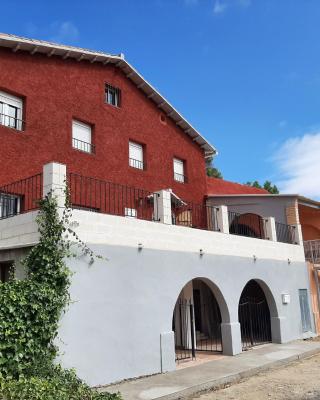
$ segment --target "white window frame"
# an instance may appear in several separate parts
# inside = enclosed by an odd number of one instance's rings
[[[131,167],[143,170],[144,168],[144,152],[143,145],[140,144],[133,141],[129,141],[129,164]]]
[[[128,218],[135,218],[136,220],[137,216],[137,210],[133,208],[125,207],[124,212],[125,210],[125,217]]]
[[[174,179],[176,181],[181,183],[185,183],[185,164],[183,160],[176,158],[174,158],[173,161]]]
[[[22,119],[23,111],[23,99],[2,91],[0,91],[0,124],[17,130],[23,130],[23,123]],[[16,115],[10,115],[13,110]]]
[[[92,126],[88,124],[86,124],[75,119],[73,119],[72,122],[72,147],[76,149],[87,153],[92,153],[93,151],[92,138]],[[85,131],[87,131],[87,137],[85,137]],[[76,130],[79,129],[79,131]]]
[[[107,83],[105,87],[105,98],[106,103],[115,107],[120,107],[121,103],[121,90],[118,88],[111,85]]]

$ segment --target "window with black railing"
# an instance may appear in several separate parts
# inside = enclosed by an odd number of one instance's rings
[[[76,138],[73,138],[72,141],[73,148],[74,148],[83,152],[95,154],[95,145],[94,145],[91,143],[86,142]]]
[[[262,239],[266,239],[264,221],[262,217],[256,214],[250,213],[242,214],[232,211],[228,211],[229,225],[229,233],[231,234],[249,237]]]
[[[295,226],[282,223],[278,222],[275,222],[276,231],[277,237],[277,241],[280,242],[291,244],[296,244],[295,237]]]
[[[133,158],[129,158],[129,165],[134,168],[141,169],[141,170],[145,169],[144,162]]]
[[[174,180],[181,183],[187,183],[187,177],[185,175],[175,172],[174,173]]]
[[[22,99],[12,95],[5,92],[0,91],[0,124],[2,125],[19,131],[24,130],[24,122],[22,118],[23,108],[23,101]]]
[[[31,177],[26,178],[0,187],[0,219],[4,219],[26,212],[38,209],[38,203],[42,196],[42,174],[38,174]]]

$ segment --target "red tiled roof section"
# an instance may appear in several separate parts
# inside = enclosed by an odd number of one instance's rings
[[[207,196],[214,195],[221,195],[225,194],[225,195],[257,194],[269,194],[269,192],[264,189],[260,189],[241,184],[220,179],[217,178],[207,177]]]

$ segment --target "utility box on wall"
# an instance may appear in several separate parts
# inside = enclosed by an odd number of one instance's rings
[[[284,293],[282,295],[282,303],[285,304],[290,304],[290,294]]]

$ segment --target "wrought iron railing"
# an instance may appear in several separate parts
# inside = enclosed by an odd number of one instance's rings
[[[95,145],[83,141],[75,138],[73,138],[72,141],[72,145],[75,149],[88,153],[90,153],[94,154],[95,152]]]
[[[174,180],[181,183],[187,183],[188,181],[187,176],[185,176],[185,175],[174,172]]]
[[[295,226],[291,225],[284,224],[279,222],[275,222],[276,231],[277,237],[277,241],[280,242],[291,244],[297,244],[295,240]]]
[[[21,131],[25,130],[25,121],[21,119],[5,114],[0,113],[0,125],[1,125],[17,130]]]
[[[39,205],[39,201],[42,197],[43,184],[42,181],[42,174],[38,174],[9,184],[0,187],[0,219],[11,217],[22,213],[37,209]]]
[[[320,264],[320,239],[316,240],[314,240],[304,241],[304,246],[305,256],[306,260],[311,262],[314,264]]]
[[[218,220],[217,216],[218,208],[204,204],[199,204],[182,200],[176,197],[172,196],[171,200],[172,222],[173,225],[178,225],[187,227],[200,229],[214,231],[219,231]]]
[[[130,217],[152,221],[158,221],[158,194],[150,192],[145,190],[88,177],[73,173],[68,173],[68,182],[72,207],[74,208],[114,215]]]
[[[262,239],[266,238],[264,221],[262,217],[256,214],[246,213],[247,214],[242,214],[232,211],[228,211],[229,225],[229,230],[230,234],[232,234],[249,237]]]
[[[129,158],[129,165],[134,168],[141,169],[141,170],[145,169],[145,165],[143,161],[138,160],[131,158]]]

